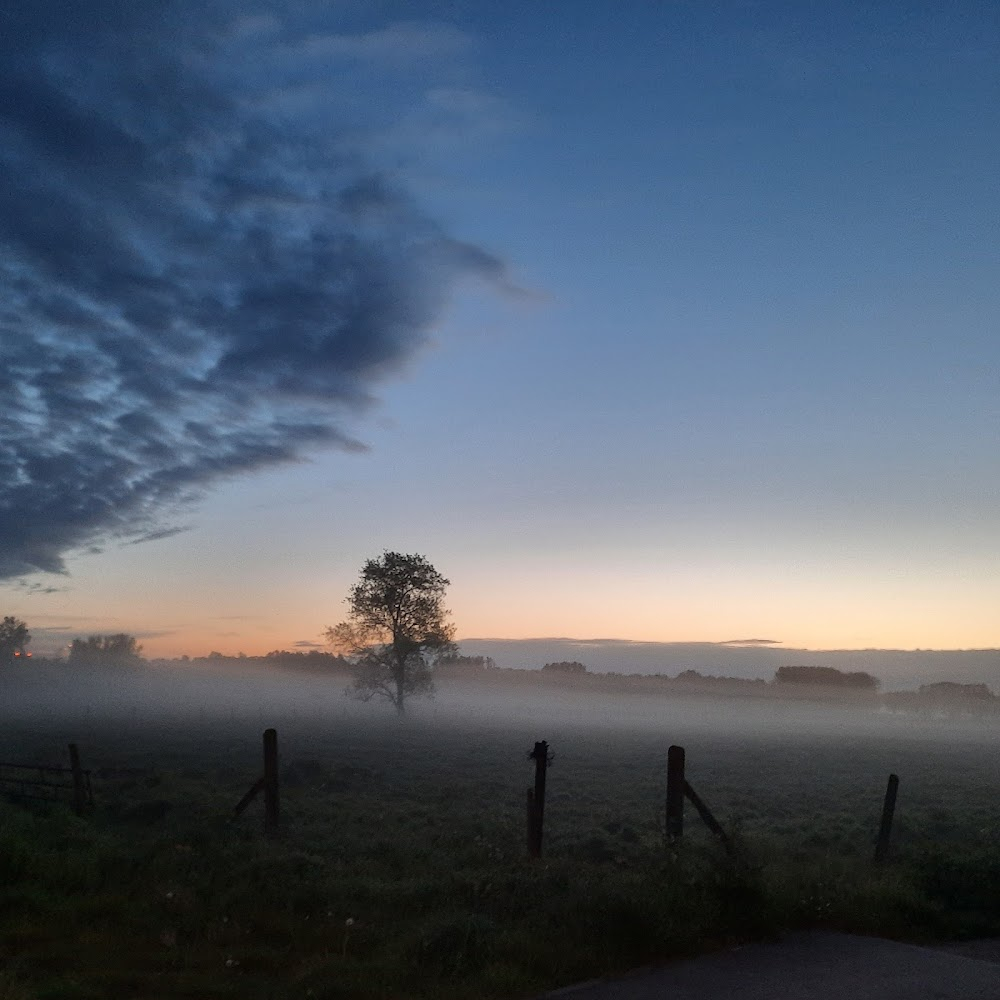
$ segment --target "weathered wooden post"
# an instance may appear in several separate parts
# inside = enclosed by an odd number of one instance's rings
[[[673,745],[668,748],[666,810],[666,834],[668,843],[680,840],[683,834],[683,817],[685,786],[685,751],[683,747]]]
[[[264,769],[263,787],[264,793],[264,827],[266,835],[271,836],[277,834],[279,825],[279,792],[278,773],[277,736],[275,728],[268,728],[263,735]]]
[[[81,815],[85,812],[87,804],[86,786],[82,769],[80,763],[78,748],[75,743],[70,743],[69,748],[69,754],[72,774],[73,788],[73,810],[77,815]]]
[[[880,828],[875,853],[875,864],[881,864],[887,860],[899,782],[897,774],[890,774],[888,780],[883,807]]]
[[[550,759],[547,741],[535,742],[534,748],[527,756],[535,762],[535,779],[534,788],[528,790],[528,842],[529,856],[537,858],[541,856],[547,767]]]

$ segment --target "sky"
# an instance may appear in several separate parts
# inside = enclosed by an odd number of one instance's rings
[[[447,602],[461,638],[573,637],[712,644],[754,638],[796,649],[1000,647],[1000,183],[1000,8],[994,3],[591,2],[578,4],[410,2],[266,3],[24,2],[0,11],[0,388],[0,612],[27,620],[39,651],[54,651],[78,634],[129,631],[155,656],[320,648],[365,560],[388,550],[423,553],[451,582]]]

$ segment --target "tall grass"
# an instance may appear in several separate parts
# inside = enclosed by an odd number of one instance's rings
[[[330,998],[521,998],[569,982],[737,942],[773,937],[785,929],[819,927],[921,940],[999,934],[1000,864],[991,856],[989,837],[1000,819],[996,777],[978,747],[900,740],[840,741],[763,735],[753,741],[689,734],[689,777],[738,842],[737,858],[729,859],[690,815],[684,843],[671,852],[662,841],[664,734],[554,727],[544,857],[532,863],[525,856],[523,789],[531,779],[524,755],[535,725],[443,726],[417,722],[381,730],[342,720],[333,730],[291,718],[278,723],[282,769],[282,835],[272,842],[262,838],[259,804],[231,823],[232,807],[259,772],[259,727],[242,722],[185,729],[96,725],[78,739],[94,772],[96,812],[80,819],[62,807],[0,802],[0,998]],[[874,868],[872,850],[887,762],[903,776],[892,864]],[[25,756],[64,737],[57,725],[49,731],[7,732]]]

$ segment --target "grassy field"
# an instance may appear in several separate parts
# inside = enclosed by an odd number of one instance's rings
[[[76,741],[93,776],[96,811],[82,819],[63,808],[0,801],[0,998],[400,998],[527,997],[548,988],[655,960],[803,927],[834,928],[920,940],[1000,935],[1000,860],[993,846],[1000,827],[1000,770],[994,726],[969,722],[922,723],[835,707],[639,697],[614,700],[549,691],[484,692],[456,682],[400,723],[382,706],[356,706],[342,697],[339,677],[185,676],[163,671],[140,678],[63,679],[57,698],[50,678],[10,684],[0,711],[0,758],[64,764],[66,743]],[[684,847],[671,854],[662,842],[666,748],[675,742],[687,748],[689,780],[740,844],[739,860],[728,860],[689,811]],[[266,726],[278,727],[282,780],[282,833],[274,842],[262,838],[260,803],[232,822],[231,809],[260,772],[260,736]],[[524,794],[533,774],[526,754],[536,739],[548,739],[556,756],[549,774],[544,858],[531,863],[525,856]],[[870,862],[888,772],[901,775],[892,864],[877,871]]]

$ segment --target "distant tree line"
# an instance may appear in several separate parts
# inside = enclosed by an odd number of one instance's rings
[[[180,662],[199,664],[221,663],[235,663],[245,666],[250,664],[295,669],[344,671],[348,666],[347,661],[342,657],[328,651],[313,649],[304,651],[297,650],[276,649],[262,655],[248,655],[244,653],[227,654],[214,650],[205,655],[193,657],[185,655],[178,658]]]
[[[578,675],[588,673],[587,668],[583,663],[576,661],[557,661],[544,664],[541,669],[545,672]]]
[[[343,657],[328,651],[313,649],[306,651],[291,651],[278,649],[269,652],[262,657],[252,657],[281,667],[303,669],[346,670],[349,666],[347,660]]]
[[[989,687],[983,683],[961,683],[945,681],[921,685],[918,691],[919,696],[924,698],[945,701],[992,701],[995,697]]]
[[[459,673],[468,672],[477,672],[485,670],[496,670],[496,663],[492,657],[480,655],[464,655],[457,653],[450,653],[438,657],[435,664],[435,672]]]
[[[71,641],[66,657],[66,663],[75,667],[97,665],[130,666],[142,662],[142,647],[133,636],[123,633],[107,635],[99,634],[83,638],[75,638]],[[7,663],[20,657],[30,657],[27,647],[31,640],[31,634],[25,622],[13,616],[5,616],[0,623],[0,663]],[[35,664],[40,665],[40,661],[36,659]],[[46,657],[41,662],[49,662]]]
[[[832,667],[803,665],[779,666],[774,679],[776,684],[796,684],[843,688],[856,690],[877,691],[882,683],[875,677],[865,672],[844,672]]]
[[[689,669],[677,674],[676,681],[686,684],[700,684],[734,686],[758,686],[767,683],[761,679],[755,679],[739,678],[721,675],[703,674],[693,669]]]
[[[67,658],[68,664],[74,666],[90,666],[103,665],[124,667],[139,665],[142,661],[142,647],[133,636],[123,633],[108,635],[93,635],[86,638],[74,638],[70,645]]]
[[[883,696],[883,703],[891,710],[922,715],[929,713],[951,716],[974,716],[997,715],[1000,710],[1000,697],[994,694],[985,683],[962,683],[945,681],[921,685],[917,691],[901,691],[891,692]]]

